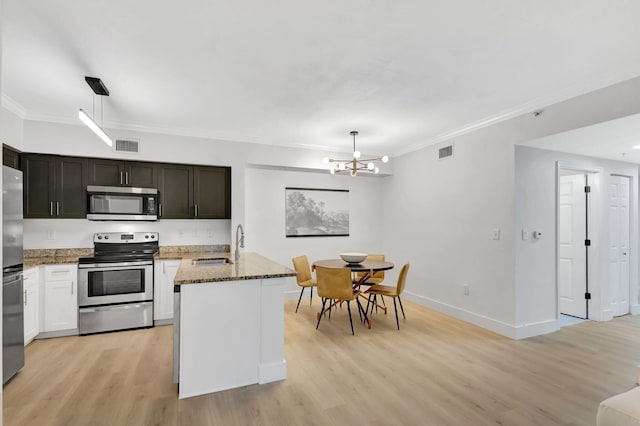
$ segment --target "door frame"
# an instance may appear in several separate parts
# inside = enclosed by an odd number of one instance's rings
[[[588,270],[587,274],[588,286],[588,291],[591,295],[591,299],[587,302],[587,319],[602,321],[602,301],[599,276],[600,271],[599,260],[599,254],[601,243],[601,220],[602,184],[603,168],[591,168],[572,163],[557,161],[555,181],[556,185],[555,212],[555,290],[556,321],[560,321],[559,290],[559,249],[560,245],[559,230],[560,190],[560,177],[563,170],[573,171],[591,175],[593,179],[591,183],[590,201],[587,207],[588,215],[589,233],[588,237],[591,241],[587,257]]]

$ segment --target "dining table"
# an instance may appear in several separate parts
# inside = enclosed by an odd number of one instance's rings
[[[364,261],[357,263],[349,263],[341,259],[325,259],[312,262],[312,270],[315,271],[316,267],[333,268],[337,269],[344,268],[349,268],[354,273],[359,272],[363,273],[357,281],[354,281],[353,285],[354,289],[360,289],[361,285],[366,285],[366,282],[375,272],[389,270],[394,268],[394,263],[380,260],[366,259]],[[386,307],[375,304],[377,307],[383,309],[386,315]],[[322,312],[317,314],[321,315],[331,308],[331,306]],[[370,320],[366,318],[369,329],[371,326]],[[358,295],[367,300],[367,297],[362,294]]]

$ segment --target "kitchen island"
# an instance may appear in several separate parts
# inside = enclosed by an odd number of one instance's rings
[[[284,292],[285,278],[295,276],[295,272],[256,253],[243,253],[237,262],[230,253],[205,253],[199,252],[182,259],[174,280],[174,382],[179,383],[179,399],[258,383],[262,384],[286,379],[286,362],[284,356]]]

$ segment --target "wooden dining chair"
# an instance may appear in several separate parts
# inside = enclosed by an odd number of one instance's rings
[[[317,286],[316,278],[315,280],[312,275],[307,256],[303,255],[292,259],[293,264],[296,272],[296,277],[297,285],[301,287],[301,291],[295,312],[297,313],[300,303],[301,299],[306,288],[311,288],[310,301],[310,306],[312,305],[313,293],[313,287]]]
[[[394,302],[394,308],[397,326],[399,331],[399,324],[396,301],[397,298],[401,308],[404,320],[406,318],[400,296],[405,287],[406,279],[410,263],[406,263],[401,269],[396,286],[374,285],[364,292],[365,295],[369,295],[367,306],[367,312],[371,303],[373,312],[372,296],[380,295],[392,297]]]
[[[348,268],[332,268],[316,267],[318,294],[322,299],[322,309],[318,317],[316,328],[317,330],[323,316],[327,302],[329,303],[329,310],[334,302],[345,301],[347,304],[352,335],[355,335],[354,331],[352,317],[349,303],[355,299],[358,307],[359,316],[364,316],[365,322],[369,323],[367,319],[366,313],[358,299],[359,290],[353,289],[351,277],[351,270]]]

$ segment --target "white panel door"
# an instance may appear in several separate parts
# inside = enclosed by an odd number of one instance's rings
[[[585,212],[585,174],[560,176],[559,195],[558,235],[559,241],[558,276],[559,307],[560,313],[582,318],[587,317],[585,296],[586,290],[586,270],[585,229],[586,225]]]
[[[620,316],[630,313],[630,305],[629,301],[630,289],[629,260],[630,256],[629,249],[629,235],[630,213],[629,208],[630,184],[630,178],[619,176],[611,176],[609,207],[610,231],[609,269],[610,273],[609,285],[611,297],[611,307],[613,316]]]

